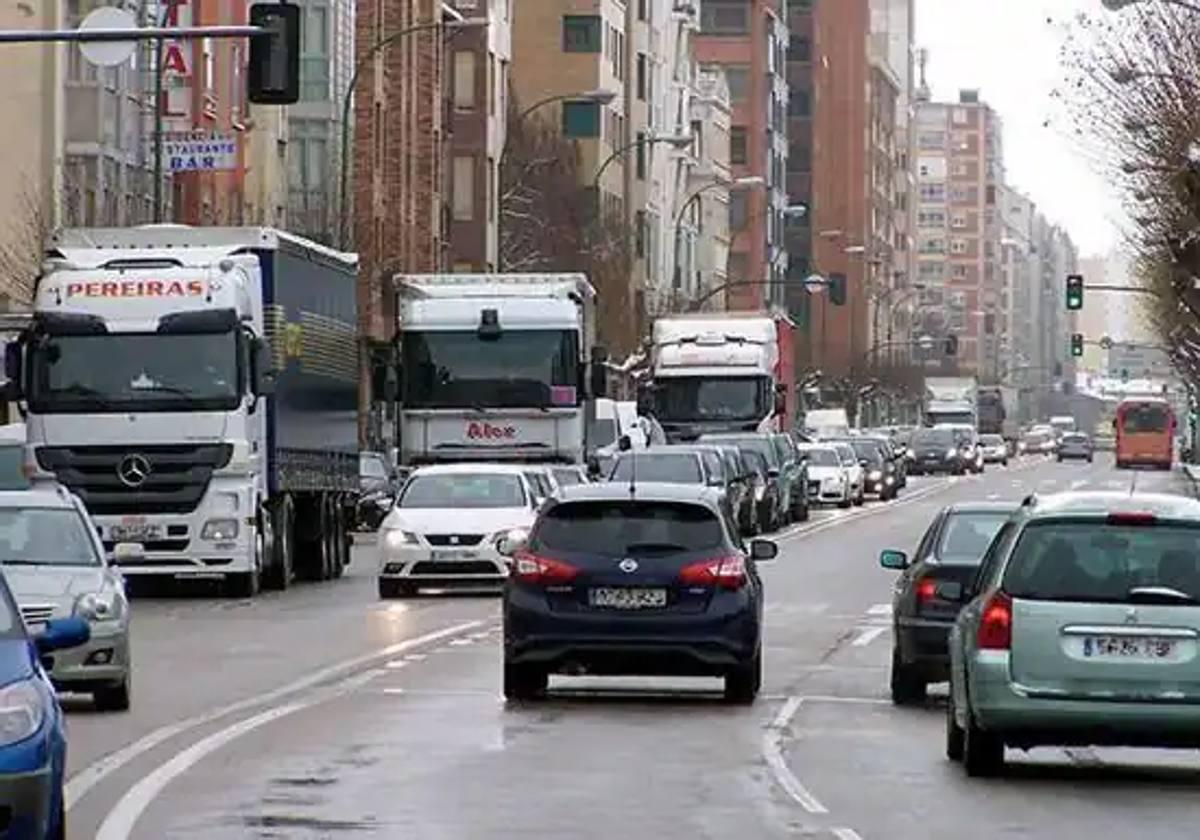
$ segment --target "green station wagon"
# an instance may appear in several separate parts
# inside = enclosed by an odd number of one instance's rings
[[[1083,745],[1200,748],[1200,502],[1179,496],[1113,493],[1068,493],[1026,499],[1016,514],[998,530],[974,578],[958,596],[966,603],[950,632],[950,694],[946,724],[946,752],[949,759],[963,762],[969,776],[988,776],[1004,770],[1005,748]]]

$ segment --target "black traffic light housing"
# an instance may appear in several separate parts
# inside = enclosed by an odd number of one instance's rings
[[[1084,290],[1084,279],[1082,275],[1078,274],[1072,274],[1067,276],[1066,281],[1066,309],[1070,311],[1076,311],[1081,310],[1083,306]]]
[[[945,355],[950,356],[956,356],[958,352],[958,337],[954,334],[946,335],[944,346]]]
[[[288,2],[259,2],[251,5],[249,11],[249,24],[268,30],[269,34],[251,36],[247,74],[248,98],[251,103],[270,105],[289,105],[299,101],[300,85],[301,10],[298,5]]]
[[[1074,357],[1082,357],[1084,354],[1084,336],[1080,333],[1074,333],[1071,337],[1071,355]]]
[[[828,289],[829,299],[832,304],[838,306],[846,305],[847,299],[847,278],[845,274],[835,273],[831,273],[828,278]]]

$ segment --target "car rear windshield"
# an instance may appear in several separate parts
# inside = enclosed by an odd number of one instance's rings
[[[1006,512],[973,512],[963,511],[950,514],[943,529],[937,552],[939,560],[944,563],[958,565],[978,565],[989,546],[992,539],[1009,516]]]
[[[1003,444],[1003,438],[998,435],[983,435],[980,439],[983,444],[990,446],[995,446]]]
[[[542,516],[531,537],[530,548],[535,551],[601,554],[617,557],[720,551],[727,541],[717,514],[703,505],[660,501],[620,501],[570,502],[558,505]]]
[[[30,483],[23,470],[24,460],[24,446],[0,445],[0,490],[22,490],[30,488]]]
[[[836,452],[831,449],[812,449],[807,451],[809,464],[813,466],[821,466],[836,467],[840,466],[841,462]]]
[[[0,564],[15,565],[100,566],[101,560],[89,533],[87,523],[76,510],[69,508],[0,508]]]
[[[928,429],[916,432],[913,436],[911,444],[915,447],[934,447],[947,448],[955,444],[954,433],[948,429]]]
[[[778,467],[781,461],[770,439],[765,436],[748,436],[707,440],[703,436],[700,441],[713,443],[720,442],[732,444],[741,449],[760,453],[766,460],[769,467]]]
[[[635,480],[639,481],[695,484],[704,482],[697,455],[689,453],[669,454],[651,454],[624,455],[619,458],[609,479],[619,481]]]
[[[480,473],[476,474],[442,475],[415,475],[409,480],[398,503],[399,508],[512,508],[523,507],[527,504],[524,490],[519,477],[514,475]]]
[[[1019,538],[1003,577],[1003,588],[1014,597],[1036,600],[1071,601],[1134,602],[1147,596],[1146,589],[1164,588],[1200,602],[1200,527],[1176,525],[1146,526],[1089,522],[1030,524]]]

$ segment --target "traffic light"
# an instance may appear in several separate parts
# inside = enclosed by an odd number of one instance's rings
[[[846,305],[847,299],[847,280],[846,275],[838,273],[831,273],[828,278],[828,287],[829,299],[832,304],[838,306]]]
[[[956,356],[958,351],[958,338],[954,333],[946,336],[944,345],[945,355],[950,356]]]
[[[1073,357],[1082,357],[1084,354],[1084,336],[1080,333],[1074,333],[1071,337],[1071,353]]]
[[[1067,276],[1066,281],[1066,306],[1067,310],[1074,311],[1081,310],[1083,306],[1084,288],[1084,279],[1082,275],[1078,274],[1072,274]]]
[[[289,105],[299,101],[301,29],[301,8],[292,2],[259,2],[251,5],[249,11],[249,24],[265,29],[269,34],[251,36],[247,72],[248,99],[251,103],[271,105]]]

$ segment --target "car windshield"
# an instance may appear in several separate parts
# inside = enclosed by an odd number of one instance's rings
[[[945,449],[954,445],[955,437],[951,429],[924,429],[913,434],[912,444],[914,448],[936,448]]]
[[[529,471],[524,473],[526,479],[533,488],[536,495],[542,498],[548,497],[555,491],[549,479],[545,474],[535,471]]]
[[[945,522],[937,549],[938,559],[944,563],[958,565],[978,565],[996,533],[1009,517],[1009,513],[1000,511],[978,512],[961,511],[951,513]]]
[[[766,459],[760,452],[747,450],[742,450],[740,454],[744,465],[747,472],[755,473],[761,477],[766,476],[768,469],[768,465]]]
[[[703,505],[669,502],[623,501],[574,502],[559,504],[542,517],[530,539],[530,548],[535,551],[593,554],[602,554],[614,557],[634,557],[661,554],[689,553],[719,550],[726,542],[724,531],[717,514]]]
[[[553,471],[558,484],[563,487],[578,485],[583,483],[583,479],[577,470],[573,469],[556,469]]]
[[[1154,526],[1114,524],[1098,522],[1031,523],[1019,538],[1004,574],[1003,587],[1012,597],[1036,600],[1134,603],[1147,590],[1162,589],[1177,593],[1183,600],[1200,601],[1200,526],[1158,525]]]
[[[841,462],[836,452],[831,449],[807,449],[808,461],[811,466],[832,467],[836,467],[840,466]]]
[[[719,438],[704,436],[701,441],[715,442],[719,441],[736,445],[739,449],[756,452],[763,456],[769,467],[778,467],[781,463],[779,456],[770,439],[765,436],[747,436],[733,438],[729,437]]]
[[[30,483],[24,472],[24,446],[7,444],[0,446],[0,490],[23,490],[30,488]]]
[[[698,455],[690,453],[672,453],[642,454],[624,454],[618,459],[610,478],[615,481],[638,481],[694,484],[703,482]]]
[[[878,466],[882,465],[884,459],[880,445],[871,441],[857,440],[850,443],[858,459],[867,461],[870,466]]]
[[[77,510],[70,508],[0,508],[0,564],[17,565],[80,566],[101,566],[101,558],[90,536],[87,523]]]
[[[519,508],[527,505],[526,495],[520,478],[516,475],[480,473],[474,474],[440,475],[415,475],[410,478],[397,504],[401,508]]]

